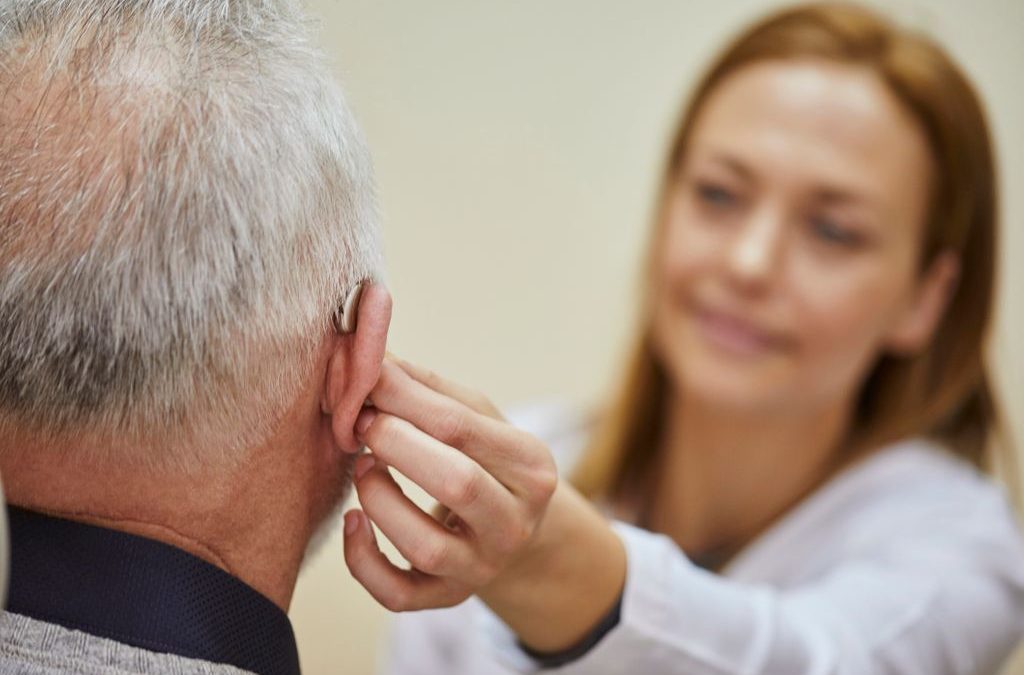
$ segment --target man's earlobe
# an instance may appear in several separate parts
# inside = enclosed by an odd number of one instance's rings
[[[349,295],[339,311],[340,335],[328,365],[321,402],[324,412],[332,417],[331,424],[336,443],[343,451],[355,453],[361,447],[355,435],[354,426],[359,413],[379,378],[381,365],[386,353],[387,334],[391,319],[392,301],[389,292],[379,283],[363,283]]]

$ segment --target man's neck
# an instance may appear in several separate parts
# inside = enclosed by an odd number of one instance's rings
[[[727,560],[829,477],[837,450],[850,419],[846,406],[838,406],[803,416],[758,416],[702,405],[696,400],[679,401],[667,413],[668,426],[661,444],[655,491],[647,525],[672,537],[685,550],[694,555],[708,554],[709,559]]]
[[[340,499],[346,482],[344,466],[340,466],[329,446],[329,427],[324,426],[325,437],[307,438],[294,434],[279,434],[261,447],[250,451],[237,465],[188,473],[146,468],[127,462],[91,460],[86,448],[33,447],[32,439],[19,439],[17,446],[4,440],[0,449],[0,471],[9,503],[55,516],[119,530],[168,543],[221,568],[254,588],[287,612],[305,550],[316,525]],[[325,486],[331,486],[335,494],[325,494]]]

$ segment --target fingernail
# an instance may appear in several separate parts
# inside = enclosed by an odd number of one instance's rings
[[[376,460],[370,455],[362,455],[355,460],[354,473],[356,480],[361,479],[364,474],[374,466]]]
[[[355,429],[358,436],[362,437],[377,415],[376,409],[371,407],[363,407],[357,417],[355,424]]]
[[[351,535],[358,529],[359,521],[358,515],[355,511],[347,512],[344,517],[344,530],[346,535]]]

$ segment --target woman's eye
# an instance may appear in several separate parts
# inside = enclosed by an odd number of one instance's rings
[[[859,234],[851,229],[841,226],[833,220],[823,217],[812,217],[811,222],[813,234],[819,239],[827,243],[850,247],[854,247],[861,243],[861,238]]]
[[[734,205],[738,200],[738,196],[728,189],[711,183],[699,183],[697,186],[697,192],[701,201],[711,206],[722,208]]]

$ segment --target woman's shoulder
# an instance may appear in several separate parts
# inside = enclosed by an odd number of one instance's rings
[[[897,563],[939,558],[965,565],[975,565],[979,556],[986,558],[984,565],[1016,569],[1024,557],[1024,543],[1016,516],[1004,489],[988,476],[940,444],[924,439],[911,439],[880,448],[841,472],[763,535],[731,565],[731,576],[767,578],[784,584],[802,582],[848,560],[867,558]],[[802,565],[793,565],[792,551],[803,551],[806,556]]]
[[[848,514],[847,520],[852,528],[878,531],[919,528],[926,524],[942,523],[944,531],[950,534],[963,534],[973,537],[982,532],[1017,538],[1019,530],[1007,491],[992,478],[942,444],[924,438],[913,438],[880,448],[836,477],[818,496],[821,510]]]
[[[973,551],[986,549],[984,542],[992,543],[986,550],[1004,550],[1024,559],[1024,549],[1018,515],[1006,488],[995,479],[939,443],[924,439],[913,439],[884,448],[867,462],[860,477],[854,476],[851,483],[861,483],[860,492],[869,498],[872,509],[867,513],[871,522],[891,517],[894,527],[903,526],[908,537],[925,538],[925,527],[937,528],[938,540],[968,544]]]
[[[873,503],[889,506],[896,504],[921,507],[940,508],[944,511],[967,506],[972,510],[982,506],[1007,506],[1005,490],[992,478],[942,444],[923,438],[912,438],[877,449],[858,463],[851,466],[833,480],[828,496],[841,501],[848,496],[864,504],[867,497]]]

